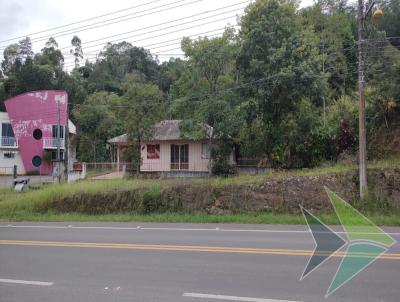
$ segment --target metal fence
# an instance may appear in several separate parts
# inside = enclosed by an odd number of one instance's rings
[[[11,167],[0,167],[0,175],[13,175],[13,169],[15,168]]]
[[[133,166],[131,163],[125,162],[120,162],[119,164],[116,162],[91,162],[87,163],[75,163],[74,166],[74,170],[79,172],[82,168],[82,164],[86,166],[86,176],[90,178],[110,173],[119,172],[132,172],[133,170]]]

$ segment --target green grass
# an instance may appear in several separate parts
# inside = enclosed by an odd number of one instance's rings
[[[0,220],[9,221],[35,221],[58,222],[142,222],[177,223],[225,223],[248,224],[278,224],[301,225],[305,225],[306,222],[302,215],[294,214],[286,214],[266,213],[252,214],[248,213],[238,214],[214,215],[200,214],[170,213],[134,214],[123,213],[119,214],[95,215],[85,215],[77,213],[47,213],[41,214],[22,210],[11,213],[4,218],[0,218]],[[400,226],[400,215],[391,214],[387,215],[376,214],[372,213],[367,216],[377,225],[392,226]],[[318,216],[325,223],[331,225],[338,225],[339,223],[335,214],[323,214]]]
[[[62,199],[69,196],[85,193],[98,193],[116,190],[120,191],[144,188],[151,190],[156,190],[173,185],[209,185],[216,187],[231,185],[243,185],[258,184],[268,180],[278,180],[290,177],[315,176],[333,173],[343,173],[357,169],[356,165],[340,164],[333,164],[311,169],[307,169],[287,171],[277,171],[255,175],[245,175],[223,178],[189,179],[158,179],[154,180],[136,179],[127,179],[96,181],[82,181],[71,184],[47,185],[42,188],[24,193],[16,193],[10,189],[0,189],[0,219],[6,220],[31,221],[137,221],[170,222],[215,223],[221,222],[230,223],[305,224],[301,215],[268,213],[252,214],[247,213],[231,215],[183,214],[177,213],[149,214],[130,214],[86,215],[74,213],[39,213],[35,211],[35,206],[57,199]],[[400,225],[400,214],[382,214],[379,209],[368,215],[374,222],[380,225]],[[385,160],[368,163],[370,168],[384,168],[400,166],[400,157],[393,157]],[[335,215],[326,214],[321,216],[324,221],[330,224],[337,223]]]

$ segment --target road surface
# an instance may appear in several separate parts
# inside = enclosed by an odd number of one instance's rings
[[[216,302],[221,301],[241,301],[260,302],[289,301],[318,302],[322,301],[355,302],[400,301],[400,247],[397,243],[388,251],[389,257],[379,259],[344,286],[327,298],[325,293],[341,261],[341,257],[332,257],[303,281],[299,280],[314,246],[312,237],[306,226],[230,225],[159,224],[49,223],[11,223],[1,222],[0,227],[0,302],[108,301]],[[400,228],[385,228],[396,240],[400,242]]]

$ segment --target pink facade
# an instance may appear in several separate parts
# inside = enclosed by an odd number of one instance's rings
[[[44,161],[45,150],[50,151],[56,149],[59,144],[62,149],[64,148],[64,142],[55,138],[53,130],[60,118],[60,125],[65,127],[67,122],[67,115],[68,97],[66,91],[61,91],[45,90],[26,93],[17,96],[5,101],[6,108],[15,137],[18,141],[20,155],[26,172],[33,171],[37,171],[43,174],[52,174],[52,165],[51,161]],[[37,168],[33,163],[35,157],[40,157],[42,164]],[[34,136],[34,131],[36,134],[36,139]]]

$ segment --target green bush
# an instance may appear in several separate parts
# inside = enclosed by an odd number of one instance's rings
[[[212,174],[214,175],[221,176],[225,176],[234,175],[236,171],[235,172],[235,168],[231,165],[229,163],[227,159],[219,157],[213,161],[212,170]]]
[[[155,188],[157,189],[152,189],[144,191],[141,196],[142,200],[142,210],[144,214],[147,214],[157,212],[162,212],[163,204],[162,205],[161,193],[160,189]]]
[[[32,171],[27,171],[25,174],[28,176],[35,176],[40,175],[39,171],[35,170],[30,170]]]

